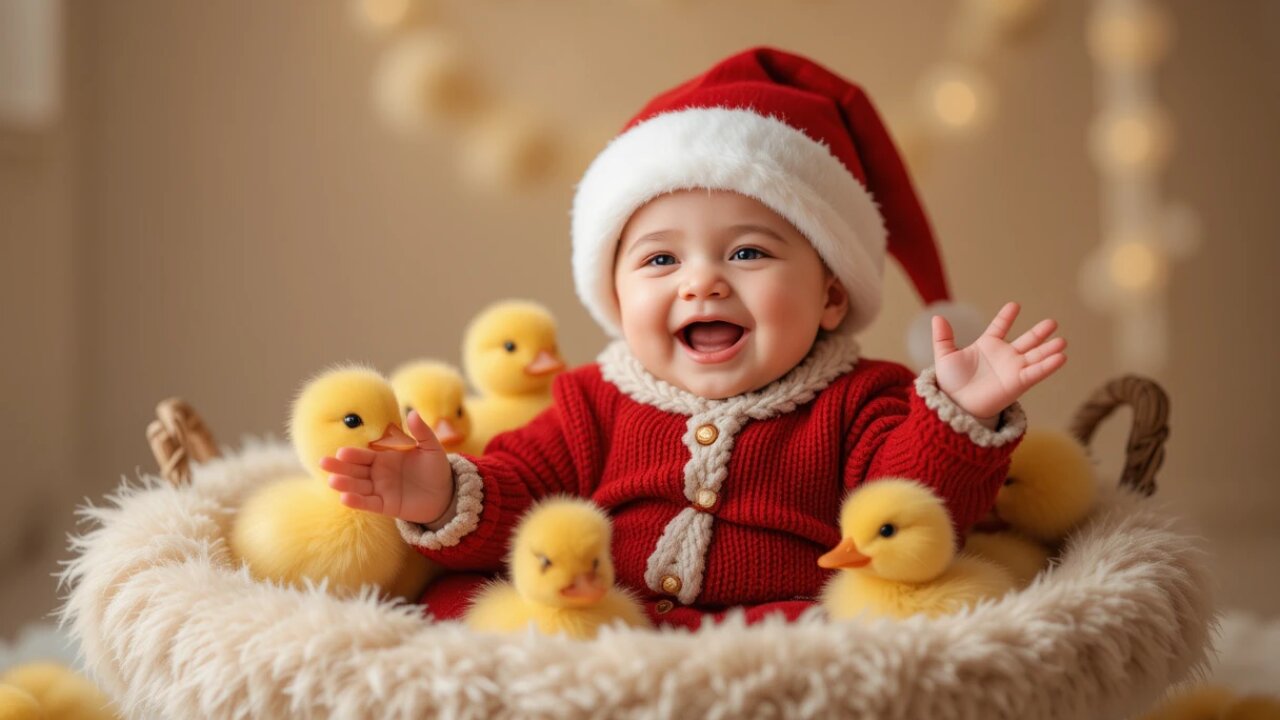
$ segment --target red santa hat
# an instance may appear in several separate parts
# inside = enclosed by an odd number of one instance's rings
[[[880,118],[863,89],[803,57],[770,48],[754,48],[723,60],[705,73],[655,97],[595,159],[578,186],[572,209],[573,265],[576,288],[583,303],[606,331],[620,337],[619,315],[613,287],[614,256],[621,231],[632,214],[651,199],[673,191],[698,188],[735,191],[756,199],[790,221],[811,243],[851,296],[850,310],[839,331],[854,333],[868,326],[880,311],[885,250],[901,263],[925,304],[936,313],[950,302],[945,275],[931,229],[902,160]]]

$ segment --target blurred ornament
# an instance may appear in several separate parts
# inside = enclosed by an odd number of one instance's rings
[[[354,14],[360,25],[370,32],[379,33],[385,33],[406,25],[414,10],[415,0],[353,0],[351,6]]]
[[[442,120],[458,120],[475,112],[482,103],[482,92],[477,81],[468,72],[459,46],[442,31],[424,30],[396,41],[384,53],[374,74],[374,100],[385,120],[398,130],[411,132]]]
[[[466,178],[474,184],[488,189],[507,190],[527,187],[537,180],[548,175],[557,154],[556,144],[548,131],[524,113],[508,110],[490,113],[467,131],[463,144],[464,161],[463,170]]]
[[[919,100],[928,117],[932,119],[936,127],[945,132],[957,133],[970,132],[980,125],[991,113],[994,102],[994,94],[988,82],[975,70],[960,64],[946,64],[939,66],[923,78],[919,87]]]
[[[1094,161],[1100,169],[1111,174],[1152,173],[1163,168],[1172,148],[1172,127],[1164,113],[1154,106],[1148,104],[1104,112],[1095,122],[1091,130],[1090,143]]]
[[[1107,266],[1111,282],[1122,291],[1139,294],[1148,294],[1163,288],[1167,277],[1167,264],[1163,252],[1147,239],[1137,237],[1117,242],[1109,248]]]
[[[1088,45],[1091,55],[1098,64],[1124,68],[1140,69],[1154,65],[1164,58],[1171,43],[1171,24],[1164,11],[1153,3],[1143,1],[1121,3],[1111,3],[1097,6],[1089,22],[1088,35]]]

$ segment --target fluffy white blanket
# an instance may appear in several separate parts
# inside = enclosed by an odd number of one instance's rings
[[[417,607],[381,603],[369,595],[341,600],[317,588],[297,590],[256,582],[231,562],[226,543],[229,521],[249,489],[297,468],[291,450],[282,444],[250,443],[245,449],[195,470],[192,485],[175,489],[155,477],[122,486],[105,507],[84,510],[93,525],[72,543],[77,554],[63,575],[71,590],[62,613],[81,645],[89,669],[130,717],[198,718],[285,717],[681,717],[1112,718],[1145,709],[1170,685],[1203,672],[1213,621],[1205,561],[1196,541],[1179,532],[1151,501],[1120,491],[1109,493],[1100,511],[1072,537],[1061,563],[1026,590],[952,618],[832,624],[815,612],[793,624],[773,621],[747,627],[738,618],[694,632],[611,629],[589,643],[531,635],[508,637],[472,633],[457,623],[425,620]]]

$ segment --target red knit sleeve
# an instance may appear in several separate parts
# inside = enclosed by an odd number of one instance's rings
[[[1026,418],[1017,404],[1005,409],[996,430],[987,430],[950,400],[937,386],[930,368],[914,379],[906,368],[892,363],[876,363],[867,369],[865,381],[853,384],[857,396],[851,405],[854,415],[848,438],[850,447],[845,467],[845,486],[851,488],[869,480],[886,477],[912,478],[933,488],[946,503],[958,532],[963,536],[994,504],[995,496],[1007,474],[1011,453],[1020,441]]]
[[[434,533],[420,527],[417,537],[402,530],[424,555],[450,569],[469,570],[496,570],[503,565],[511,532],[524,512],[538,499],[554,494],[589,495],[599,476],[602,424],[596,422],[591,400],[591,373],[586,373],[585,383],[577,372],[558,376],[553,387],[553,404],[526,426],[497,435],[490,442],[483,457],[452,456],[458,501],[455,519]]]

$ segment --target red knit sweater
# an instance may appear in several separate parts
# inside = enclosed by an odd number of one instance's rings
[[[815,597],[830,573],[818,567],[817,558],[839,542],[838,513],[847,490],[875,477],[910,477],[933,487],[944,500],[961,535],[991,508],[1021,431],[1005,432],[998,444],[982,447],[930,409],[912,385],[915,378],[906,368],[890,362],[862,360],[853,369],[835,378],[810,401],[768,418],[746,420],[732,437],[716,437],[726,444],[714,458],[709,475],[722,474],[711,495],[688,485],[693,429],[688,416],[634,400],[605,378],[595,363],[557,377],[553,405],[526,427],[495,437],[482,457],[472,458],[483,485],[477,525],[449,547],[419,550],[450,569],[492,571],[502,567],[512,529],[534,500],[557,492],[589,497],[609,512],[614,524],[613,552],[619,582],[640,594],[660,622],[696,625],[702,613],[738,606],[780,607],[793,615]],[[688,508],[713,516],[693,530],[684,547],[700,551],[679,553],[682,565],[668,573],[701,586],[694,598],[684,586],[684,601],[648,569],[666,532],[668,542],[684,526],[674,520]],[[462,608],[456,599],[427,596],[437,614],[452,615]]]

